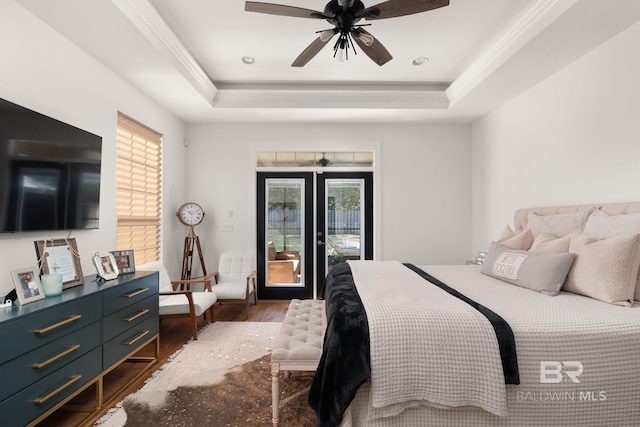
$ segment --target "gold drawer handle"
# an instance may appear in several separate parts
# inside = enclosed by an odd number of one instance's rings
[[[63,321],[57,323],[41,329],[34,330],[33,333],[36,334],[43,334],[52,330],[70,323],[75,321],[81,318],[81,315],[74,315]]]
[[[40,404],[44,403],[51,398],[62,391],[81,378],[81,375],[75,375],[71,377],[69,381],[50,393],[46,396],[45,397],[37,398],[33,401],[35,404]]]
[[[70,347],[66,350],[55,356],[43,362],[33,364],[31,368],[38,369],[42,368],[59,359],[67,355],[80,348],[80,344],[77,344]]]
[[[125,294],[124,297],[130,298],[136,296],[149,290],[149,288],[142,288],[144,289],[140,289],[129,294]]]
[[[142,331],[142,333],[136,337],[131,340],[124,343],[125,345],[129,346],[133,344],[137,341],[145,336],[151,331],[147,330],[144,330],[146,331]]]
[[[123,319],[126,322],[130,322],[136,319],[141,316],[142,316],[150,311],[149,309],[145,309],[143,310],[137,314],[131,317]]]

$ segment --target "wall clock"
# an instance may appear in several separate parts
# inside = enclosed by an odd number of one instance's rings
[[[196,203],[192,202],[187,202],[179,207],[176,213],[176,215],[181,223],[187,226],[194,226],[200,224],[204,218],[205,213],[201,206]]]

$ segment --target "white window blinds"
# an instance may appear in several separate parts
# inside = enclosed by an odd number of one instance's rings
[[[117,250],[133,250],[135,263],[137,265],[159,260],[160,256],[161,182],[161,135],[124,115],[118,114],[117,152]]]

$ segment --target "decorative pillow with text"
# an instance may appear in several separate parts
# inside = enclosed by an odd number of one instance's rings
[[[513,250],[494,241],[490,245],[485,261],[480,269],[482,273],[503,281],[547,295],[553,296],[559,294],[574,260],[574,253],[544,254],[520,250]]]

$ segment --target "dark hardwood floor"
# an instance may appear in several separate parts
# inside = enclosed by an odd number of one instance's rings
[[[191,327],[189,318],[173,318],[161,320],[160,325],[160,346],[158,360],[151,368],[136,381],[125,389],[121,397],[117,399],[112,406],[103,410],[95,419],[99,418],[127,395],[139,390],[150,376],[167,361],[170,356],[180,349],[191,339]],[[290,301],[271,301],[263,300],[255,304],[250,304],[248,321],[255,322],[279,322],[283,321]],[[67,427],[76,426],[84,422],[86,416],[69,412],[63,412],[59,410],[41,423],[40,425],[45,426]],[[215,308],[215,321],[244,321],[243,305],[219,304]],[[114,373],[114,376],[119,375],[123,383],[130,374],[126,370],[120,373]],[[200,317],[198,325],[198,329],[202,328],[206,323]],[[119,376],[112,382],[117,383]],[[148,349],[152,353],[153,345]]]

